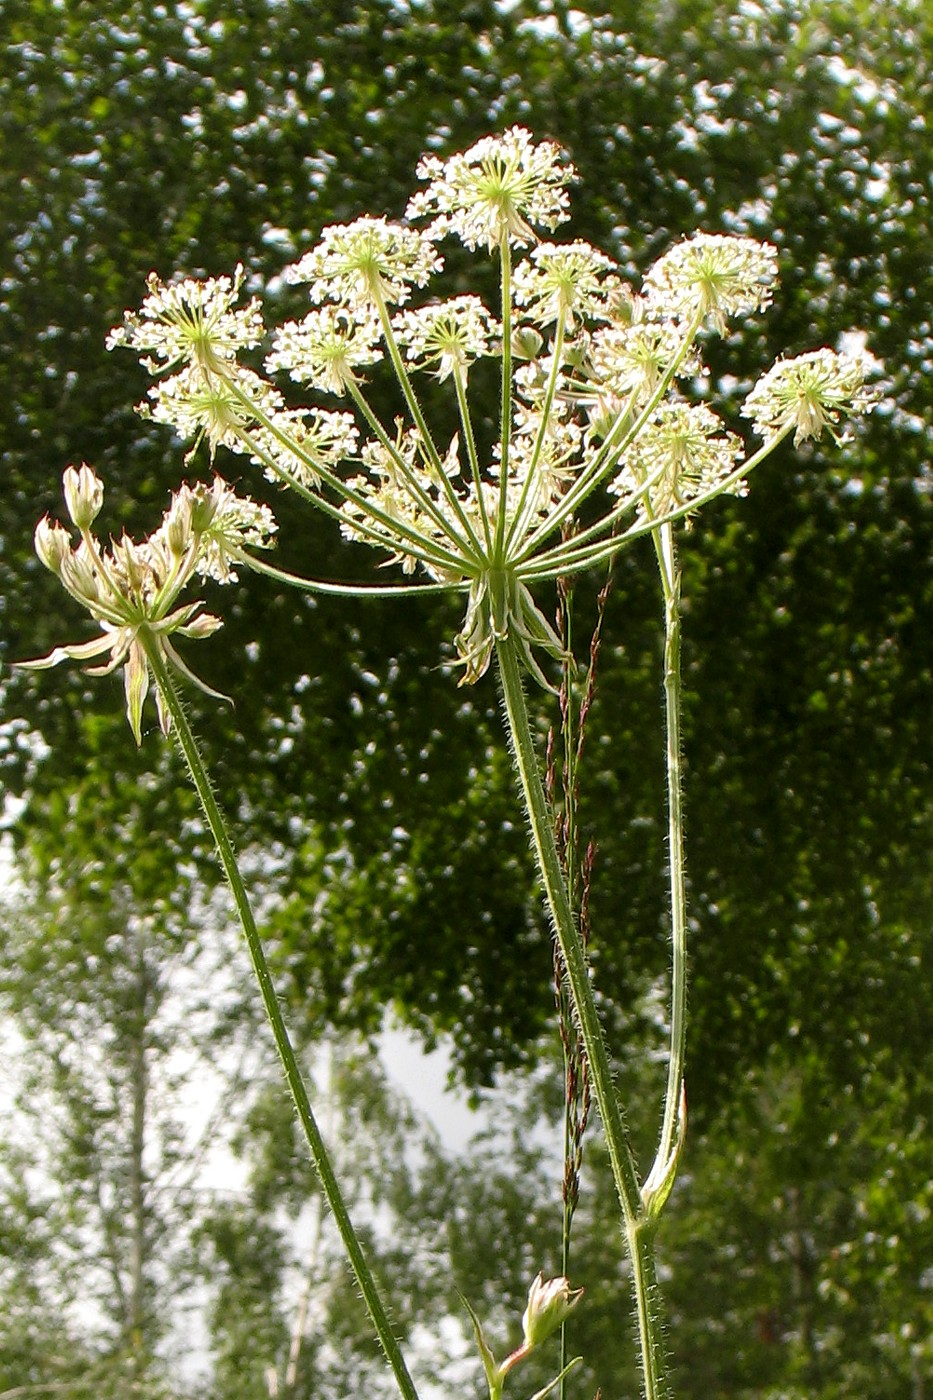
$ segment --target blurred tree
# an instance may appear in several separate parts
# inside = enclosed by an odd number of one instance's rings
[[[19,1046],[7,1084],[13,1103],[0,1143],[0,1222],[5,1246],[0,1274],[0,1355],[4,1393],[43,1393],[51,1387],[66,1394],[179,1396],[177,1368],[166,1361],[177,1347],[179,1301],[192,1286],[192,1228],[202,1209],[205,1165],[221,1148],[255,1028],[244,958],[231,957],[232,932],[225,912],[204,902],[191,870],[166,890],[163,842],[155,848],[149,832],[167,817],[164,782],[115,775],[98,753],[85,782],[46,807],[46,828],[32,845],[31,885],[5,904],[0,932],[0,1009]]]

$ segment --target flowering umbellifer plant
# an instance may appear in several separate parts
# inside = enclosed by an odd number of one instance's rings
[[[141,411],[197,444],[238,453],[335,520],[345,538],[373,546],[405,576],[393,584],[356,586],[295,577],[258,558],[276,528],[270,514],[223,485],[181,487],[156,534],[139,546],[124,539],[104,553],[90,532],[103,489],[88,468],[65,473],[66,498],[81,542],[44,520],[37,530],[37,552],[104,629],[93,642],[58,649],[35,666],[111,653],[103,671],[126,666],[128,717],[139,743],[142,705],[152,679],[164,731],[173,724],[207,814],[235,897],[292,1093],[368,1308],[403,1395],[413,1400],[414,1388],[340,1197],[268,979],[264,956],[233,853],[176,690],[173,671],[195,680],[169,638],[206,635],[220,623],[177,597],[195,573],[228,580],[241,565],[302,589],[359,595],[454,591],[465,597],[464,625],[455,640],[461,685],[478,682],[496,658],[516,770],[612,1165],[630,1257],[646,1400],[668,1395],[652,1249],[657,1218],[672,1187],[684,1131],[685,931],[680,770],[680,583],[673,526],[722,493],[744,495],[749,474],[784,438],[813,438],[873,403],[860,361],[823,349],[777,363],[748,394],[744,408],[763,444],[751,451],[694,392],[703,379],[702,339],[769,305],[777,275],[777,250],[752,239],[702,233],[678,243],[650,269],[638,293],[624,283],[612,258],[586,243],[548,241],[568,216],[567,187],[575,173],[556,147],[515,128],[451,158],[425,157],[404,223],[369,217],[331,228],[285,274],[308,287],[310,310],[274,330],[263,376],[240,359],[265,339],[260,302],[241,297],[244,274],[166,285],[152,274],[146,299],[111,335],[109,345],[135,349],[156,380]],[[655,544],[664,603],[672,954],[671,1044],[657,1155],[643,1176],[630,1147],[529,722],[521,672],[548,687],[549,658],[562,657],[562,643],[538,601],[539,585],[590,570],[646,534]],[[498,262],[501,294],[491,309],[473,294],[440,299],[431,285],[444,266],[438,245],[449,235]],[[423,373],[451,386],[458,428],[439,441],[422,408],[416,381]],[[497,440],[485,444],[478,428],[475,367],[483,360],[498,366]],[[369,405],[367,377],[388,360],[400,391],[397,419],[388,426]],[[537,1279],[525,1323],[543,1300],[567,1312],[568,1283]],[[283,375],[322,401],[295,407],[269,376]],[[483,1363],[499,1389],[506,1374],[485,1350]]]

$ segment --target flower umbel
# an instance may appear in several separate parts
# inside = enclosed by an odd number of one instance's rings
[[[515,126],[502,136],[483,138],[466,151],[445,161],[433,156],[424,156],[417,169],[419,178],[429,181],[427,189],[412,196],[406,214],[411,219],[437,214],[427,231],[432,239],[454,232],[471,250],[483,245],[493,252],[505,235],[513,245],[523,246],[535,242],[534,224],[552,230],[568,218],[566,186],[574,177],[573,166],[562,164],[558,146],[548,142],[535,144],[527,131]]]
[[[286,271],[287,281],[309,283],[312,303],[336,302],[350,306],[375,307],[382,301],[400,305],[409,299],[411,286],[423,287],[442,266],[442,260],[427,237],[414,229],[382,219],[362,218],[348,225],[336,225],[324,229],[319,245]]]
[[[589,244],[577,242],[568,245],[538,244],[527,260],[515,269],[513,284],[516,303],[530,320],[541,328],[559,321],[571,332],[585,318],[610,319],[609,296],[620,284],[612,275],[617,265],[613,261]]]
[[[767,439],[793,424],[795,446],[807,438],[817,438],[826,428],[838,442],[834,426],[842,415],[870,411],[878,401],[878,394],[865,384],[865,368],[862,360],[821,348],[791,359],[779,360],[756,385],[746,399],[742,414],[752,419],[755,430]]]
[[[107,338],[107,348],[126,346],[141,352],[142,363],[153,373],[162,372],[183,363],[195,364],[209,372],[234,359],[240,349],[258,345],[264,334],[259,302],[255,297],[244,307],[235,307],[244,277],[244,268],[238,265],[232,277],[223,276],[202,282],[190,278],[167,286],[153,273],[148,277],[149,293],[137,313],[126,312],[122,326],[115,328]]]
[[[90,467],[68,468],[64,476],[65,499],[81,538],[75,547],[67,530],[43,517],[36,528],[36,554],[100,625],[103,635],[83,643],[58,647],[43,658],[18,664],[27,669],[47,669],[67,659],[88,660],[110,653],[108,662],[87,669],[90,675],[106,675],[123,666],[127,717],[137,744],[142,742],[142,709],[151,684],[146,645],[155,646],[166,662],[205,693],[219,699],[225,698],[198,678],[178,654],[169,638],[175,634],[193,638],[208,637],[222,625],[219,618],[203,611],[201,601],[177,605],[180,592],[195,574],[225,582],[234,580],[233,563],[242,561],[244,548],[268,548],[275,525],[268,508],[238,496],[218,477],[212,485],[180,486],[157,531],[139,544],[125,535],[105,551],[91,533],[88,501],[96,502],[95,516],[103,500],[103,484]],[[156,702],[161,729],[168,734],[171,720],[161,692],[156,690]]]
[[[284,369],[294,381],[342,397],[351,385],[358,382],[357,369],[377,363],[383,356],[378,344],[380,329],[378,319],[368,309],[325,306],[308,314],[301,322],[286,322],[275,335],[272,353],[266,358],[266,370],[271,373]]]
[[[493,336],[502,332],[478,297],[466,295],[415,310],[402,312],[394,320],[393,327],[409,361],[421,368],[432,368],[438,380],[447,379],[457,371],[465,375],[472,361],[491,352]]]
[[[742,480],[731,480],[742,449],[741,439],[723,431],[722,421],[706,406],[669,403],[659,407],[622,457],[622,470],[608,487],[614,494],[638,499],[638,509],[643,518],[656,518],[667,514],[723,485],[734,494],[745,494],[746,486]]]
[[[676,245],[653,266],[645,280],[645,290],[649,303],[667,315],[679,314],[687,318],[697,315],[708,318],[719,334],[726,333],[726,316],[763,310],[770,304],[773,286],[777,278],[777,251],[772,245],[741,237],[700,233]]]
[[[173,372],[153,389],[150,414],[185,436],[240,452],[334,518],[346,538],[377,547],[411,582],[360,587],[287,578],[298,586],[361,592],[448,588],[464,594],[467,615],[455,640],[464,683],[480,679],[500,643],[511,641],[526,671],[548,684],[539,656],[559,656],[560,644],[535,596],[536,584],[610,561],[627,543],[727,492],[743,493],[746,473],[792,428],[798,440],[871,405],[858,368],[825,350],[778,364],[751,394],[744,409],[767,441],[752,457],[706,405],[688,402],[690,381],[702,375],[696,337],[769,305],[776,276],[776,250],[752,239],[703,232],[676,245],[653,265],[639,294],[622,284],[613,260],[585,242],[539,242],[538,229],[554,230],[568,215],[567,185],[575,173],[556,147],[515,126],[447,159],[426,155],[417,171],[428,187],[411,199],[407,215],[431,219],[427,232],[377,217],[329,227],[287,275],[309,283],[314,310],[276,330],[265,370],[345,401],[348,413],[287,404],[284,394],[237,359],[238,352],[255,344],[260,326],[258,304],[234,305],[243,276],[164,287],[154,278],[140,314],[128,315],[109,343],[134,346],[155,373]],[[500,251],[498,319],[471,293],[404,306],[442,267],[432,241],[451,231],[469,247]],[[452,386],[458,428],[437,439],[414,379],[420,372]],[[402,399],[393,424],[372,410],[364,372],[382,361],[392,366]],[[499,361],[499,433],[469,402],[481,375],[471,369],[480,357]],[[241,543],[204,554],[220,578],[240,559]],[[61,554],[61,538],[48,526],[36,544],[53,564]],[[533,245],[527,258],[512,268],[511,247]],[[80,508],[92,519],[97,503],[85,490]]]

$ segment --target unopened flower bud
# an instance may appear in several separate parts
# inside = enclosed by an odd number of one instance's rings
[[[71,553],[71,541],[67,531],[59,524],[51,522],[47,514],[38,522],[34,537],[35,550],[41,562],[56,576],[60,576],[64,561]]]
[[[93,606],[101,598],[101,583],[97,564],[83,543],[77,550],[71,551],[62,559],[60,575],[63,583],[73,594],[82,599],[93,611]]]
[[[528,1303],[522,1319],[525,1345],[528,1351],[539,1345],[558,1329],[582,1296],[583,1290],[571,1290],[567,1278],[559,1277],[545,1281],[540,1271],[529,1289]]]
[[[536,358],[543,346],[543,337],[534,327],[524,326],[516,329],[512,336],[511,346],[513,355],[517,358],[523,360],[532,360]]]
[[[114,545],[113,552],[114,561],[125,579],[130,591],[138,594],[150,572],[147,561],[140,547],[125,532],[118,544]]]
[[[192,518],[194,504],[191,491],[187,487],[183,487],[173,495],[171,505],[164,518],[164,537],[171,553],[177,560],[184,554],[193,535]]]
[[[191,491],[191,527],[196,534],[202,534],[208,530],[213,522],[226,489],[225,484],[220,477],[215,477],[211,487],[199,482]]]
[[[79,469],[69,466],[63,474],[63,487],[66,504],[69,514],[76,527],[80,530],[88,529],[101,509],[104,489],[103,484],[91,467],[84,464]]]

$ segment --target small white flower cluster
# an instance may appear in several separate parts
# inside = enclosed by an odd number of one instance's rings
[[[779,360],[758,383],[747,397],[743,411],[753,421],[756,431],[766,438],[780,434],[793,426],[795,446],[806,438],[818,438],[825,429],[839,442],[840,436],[833,430],[842,416],[869,411],[877,403],[877,393],[864,384],[864,368],[859,360],[823,348],[786,360]]]
[[[417,166],[418,177],[428,182],[428,188],[412,196],[406,212],[409,220],[435,216],[426,233],[432,240],[454,233],[468,248],[495,251],[505,238],[517,247],[537,242],[534,225],[552,230],[569,217],[566,185],[576,176],[572,166],[562,162],[559,148],[551,142],[535,143],[528,131],[515,126],[502,136],[482,138],[467,151],[445,160],[426,155]]]
[[[401,305],[408,300],[412,286],[423,287],[444,264],[430,239],[415,229],[380,218],[361,218],[350,224],[331,226],[324,230],[319,244],[288,269],[286,275],[288,282],[310,282],[309,296],[314,304],[336,303],[349,308],[375,309],[382,302]]]
[[[345,402],[347,411],[289,406],[282,391],[239,359],[262,338],[262,319],[256,298],[237,306],[243,275],[164,285],[153,276],[140,312],[127,315],[108,343],[134,348],[158,378],[147,411],[185,437],[231,448],[338,519],[344,536],[382,549],[387,561],[468,594],[467,618],[457,643],[467,682],[483,674],[498,639],[513,637],[529,670],[544,680],[533,651],[558,645],[532,596],[534,583],[604,562],[634,537],[684,516],[722,492],[743,493],[748,472],[785,436],[801,441],[872,405],[861,362],[824,350],[779,362],[749,394],[744,411],[766,443],[751,456],[708,406],[691,402],[689,388],[703,373],[697,338],[768,306],[777,276],[776,250],[752,239],[701,233],[677,243],[649,269],[640,294],[623,285],[613,259],[585,242],[540,242],[568,217],[567,186],[575,174],[556,146],[516,127],[448,159],[426,156],[417,169],[427,186],[408,203],[407,220],[429,220],[426,228],[369,217],[326,228],[318,244],[286,271],[288,280],[308,284],[311,311],[275,330],[264,371]],[[473,294],[409,303],[443,268],[436,242],[450,234],[499,258],[502,294],[496,316]],[[453,385],[457,425],[438,445],[411,377],[420,371]],[[499,441],[485,442],[475,423],[476,361],[493,358],[499,364]],[[390,363],[401,393],[401,417],[389,429],[366,398],[365,374],[381,361]],[[232,554],[218,546],[211,559],[219,577],[250,541],[241,535]],[[530,249],[513,267],[514,249]],[[597,492],[598,507],[579,510]]]
[[[501,328],[477,296],[465,295],[400,313],[393,319],[393,328],[409,362],[417,369],[432,369],[439,380],[446,380],[456,373],[465,376],[471,363],[491,353],[496,339],[501,336]]]
[[[137,313],[126,312],[123,325],[112,330],[106,341],[108,349],[124,346],[145,351],[141,362],[155,375],[183,363],[203,364],[207,369],[235,360],[240,349],[257,345],[262,341],[264,330],[259,302],[255,297],[244,307],[236,307],[244,277],[244,268],[238,265],[232,278],[223,276],[202,282],[186,279],[167,286],[153,272],[149,277],[150,294],[143,301]]]
[[[150,687],[150,668],[145,646],[147,641],[167,663],[210,696],[223,699],[192,672],[169,641],[173,634],[197,639],[212,635],[222,624],[220,618],[202,611],[201,601],[178,605],[179,595],[194,575],[224,583],[235,580],[235,565],[243,561],[243,549],[269,548],[276,526],[268,507],[238,496],[217,476],[212,484],[182,485],[174,495],[158,529],[140,543],[124,535],[107,551],[90,530],[103,504],[104,485],[89,466],[65,469],[63,487],[68,512],[81,537],[75,546],[68,530],[44,517],[36,528],[35,545],[38,556],[101,627],[103,635],[84,643],[58,647],[44,658],[19,664],[28,669],[47,669],[67,659],[86,660],[109,653],[109,661],[88,671],[103,676],[123,665],[127,716],[137,744],[141,742],[142,709]],[[156,697],[160,726],[168,734],[171,718],[158,687]]]

